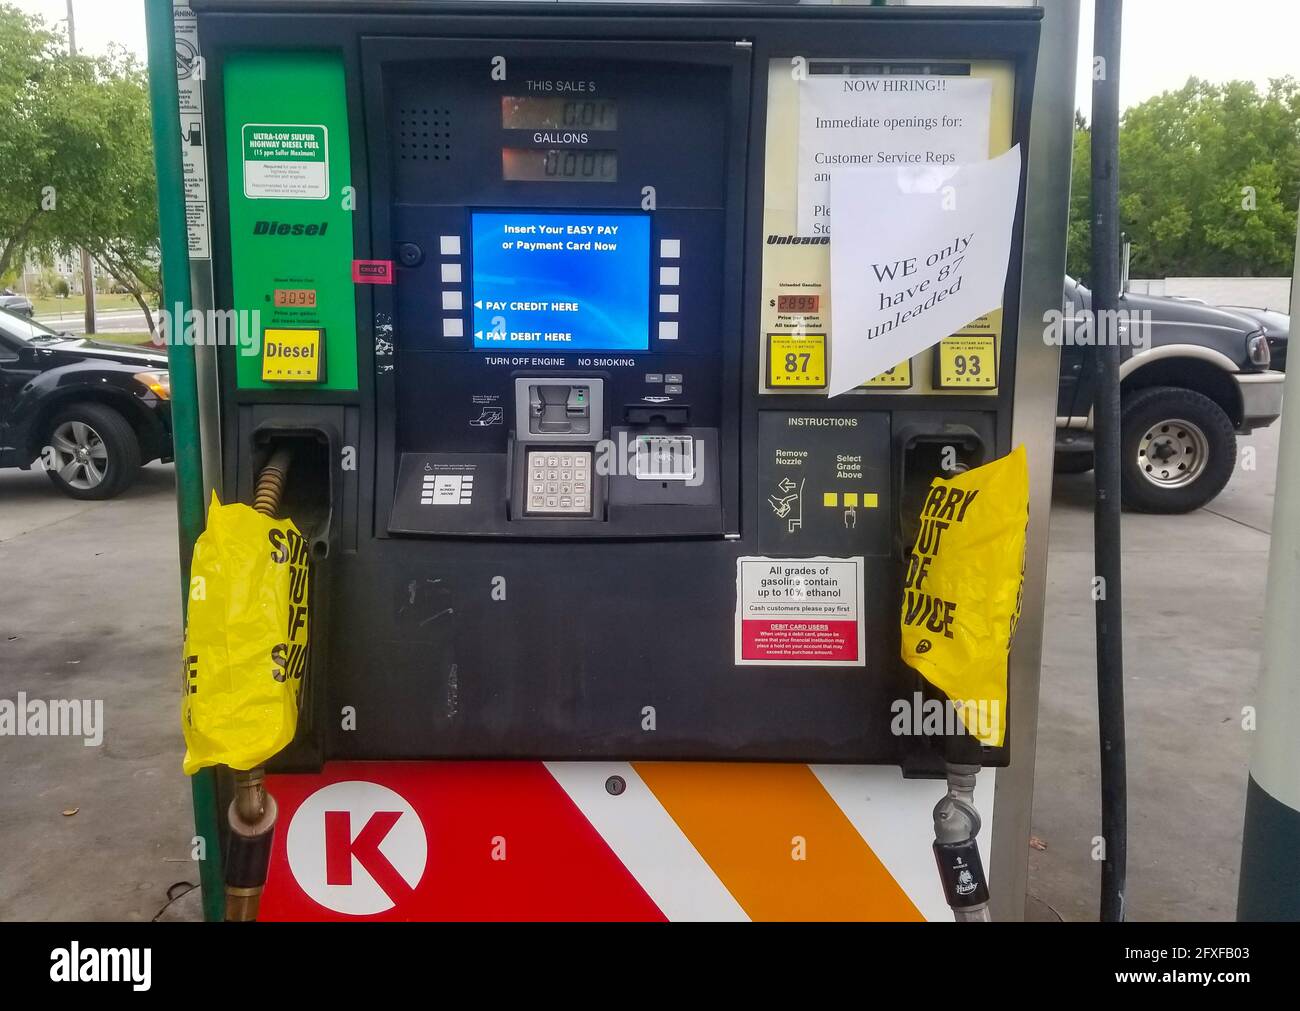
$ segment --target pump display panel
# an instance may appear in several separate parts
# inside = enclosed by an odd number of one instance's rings
[[[565,349],[599,351],[644,351],[648,348],[650,321],[650,217],[631,214],[545,213],[522,211],[472,213],[471,220],[473,263],[471,289],[475,349]]]

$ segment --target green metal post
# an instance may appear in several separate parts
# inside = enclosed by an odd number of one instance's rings
[[[145,0],[149,73],[158,193],[164,303],[171,314],[187,312],[191,306],[188,242],[184,194],[172,0]],[[182,602],[183,615],[187,608],[190,564],[194,543],[203,526],[204,512],[197,386],[193,346],[169,338],[168,347],[176,479]],[[205,919],[223,920],[224,892],[218,829],[218,808],[215,773],[207,768],[191,778],[196,833],[203,841],[203,858],[199,864]],[[184,320],[173,318],[173,335]]]

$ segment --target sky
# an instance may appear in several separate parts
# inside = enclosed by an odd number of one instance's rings
[[[1289,74],[1300,79],[1300,4],[1293,0],[1125,0],[1121,35],[1120,102],[1123,109],[1183,84],[1194,75],[1215,83],[1238,79],[1255,81],[1263,91],[1269,79]],[[1091,107],[1092,3],[1084,0],[1080,21],[1079,73],[1076,85],[1076,106],[1088,115]]]
[[[1163,91],[1178,88],[1193,74],[1214,82],[1248,78],[1265,87],[1269,78],[1289,73],[1300,78],[1300,2],[1289,0],[1128,0],[1124,5],[1122,52],[1120,74],[1121,106],[1127,108]],[[145,31],[142,0],[74,0],[78,46],[88,52],[103,52],[110,42],[118,42],[145,58]],[[1087,115],[1090,109],[1092,32],[1090,0],[1082,0],[1076,105]],[[2,0],[52,21],[66,19],[66,0]]]

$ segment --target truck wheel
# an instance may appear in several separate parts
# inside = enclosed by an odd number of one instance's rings
[[[1230,418],[1214,401],[1195,391],[1173,387],[1153,387],[1139,391],[1123,400],[1121,424],[1121,497],[1124,505],[1139,511],[1158,513],[1185,513],[1206,505],[1222,490],[1231,477],[1236,458],[1236,434]]]
[[[138,439],[130,424],[117,411],[99,404],[83,403],[60,410],[50,422],[46,444],[42,451],[42,461],[51,480],[58,489],[73,498],[91,500],[109,499],[121,493],[135,480],[141,465],[141,454]]]

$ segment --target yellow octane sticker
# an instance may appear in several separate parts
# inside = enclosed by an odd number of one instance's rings
[[[323,331],[319,329],[281,329],[269,328],[264,332],[262,355],[262,380],[269,382],[317,382],[322,379]]]
[[[863,388],[910,388],[912,384],[911,373],[911,360],[908,359],[863,384]]]
[[[786,387],[819,388],[827,385],[825,350],[825,334],[768,334],[768,384],[769,388]]]
[[[995,338],[991,335],[961,335],[944,339],[939,345],[938,354],[939,386],[943,388],[997,388],[996,351]]]

